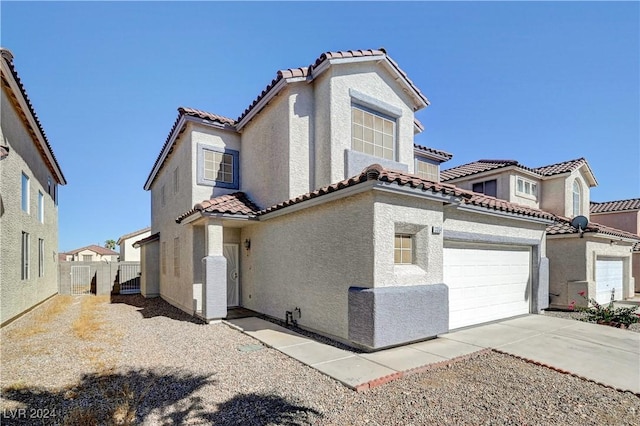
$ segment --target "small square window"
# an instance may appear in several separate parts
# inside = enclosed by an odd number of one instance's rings
[[[415,174],[420,177],[427,180],[434,182],[439,182],[439,166],[416,157],[415,164]]]
[[[413,264],[413,236],[408,234],[395,234],[394,247],[394,264]]]
[[[531,181],[518,177],[517,178],[517,185],[516,183],[517,192],[521,194],[525,194],[530,196],[537,197],[537,184]]]

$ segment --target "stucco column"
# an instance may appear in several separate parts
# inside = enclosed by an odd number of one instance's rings
[[[206,239],[206,250],[207,256],[202,259],[203,264],[204,280],[202,288],[202,314],[205,320],[219,319],[227,316],[227,265],[226,259],[223,255],[223,226],[220,220],[210,219],[205,227]]]

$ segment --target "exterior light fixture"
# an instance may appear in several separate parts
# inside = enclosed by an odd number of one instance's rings
[[[244,246],[246,250],[250,250],[251,245],[251,241],[249,239],[245,239],[244,244]]]

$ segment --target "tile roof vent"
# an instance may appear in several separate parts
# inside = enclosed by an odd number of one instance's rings
[[[380,175],[384,170],[382,166],[378,164],[373,164],[369,166],[363,171],[363,172],[366,177],[366,180],[378,180],[378,179]]]

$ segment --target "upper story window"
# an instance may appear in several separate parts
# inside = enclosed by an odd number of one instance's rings
[[[581,201],[582,197],[580,184],[579,184],[577,180],[575,180],[573,184],[572,194],[573,194],[572,198],[573,204],[573,216],[579,216],[581,213]]]
[[[490,196],[497,197],[497,179],[492,179],[494,180],[490,180],[482,182],[477,182],[472,185],[472,191],[478,193],[482,193]]]
[[[44,196],[42,192],[38,190],[38,220],[42,223],[44,223]]]
[[[179,168],[177,167],[174,169],[173,178],[174,193],[177,193],[179,188]]]
[[[537,183],[524,179],[520,177],[517,177],[516,189],[518,193],[523,194],[529,195],[537,198]]]
[[[352,149],[367,154],[390,160],[394,160],[395,134],[396,120],[390,117],[359,106],[352,106]]]
[[[421,178],[435,182],[439,182],[439,165],[435,163],[432,163],[418,157],[416,157],[415,162],[415,174]]]
[[[164,206],[166,205],[166,195],[165,186],[164,184],[161,188],[160,199],[161,197],[161,205]]]
[[[30,180],[28,176],[23,173],[22,172],[21,189],[21,207],[24,212],[29,213],[29,182]]]
[[[239,151],[198,144],[198,176],[197,183],[203,185],[214,186],[224,188],[235,189],[239,188]]]
[[[82,261],[85,262],[89,262],[93,261],[93,256],[91,255],[82,255]]]

